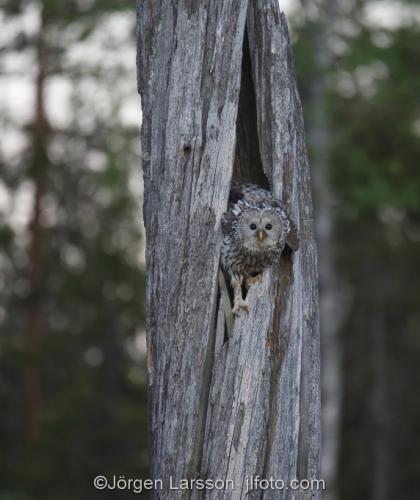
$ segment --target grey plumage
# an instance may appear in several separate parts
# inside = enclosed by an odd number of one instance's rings
[[[248,288],[254,283],[260,281],[262,271],[273,264],[280,256],[286,244],[293,250],[297,250],[299,244],[296,226],[290,218],[283,204],[268,191],[253,184],[235,185],[231,188],[228,210],[223,214],[222,221],[223,239],[221,251],[221,264],[223,269],[229,276],[234,292],[234,302],[233,313],[238,314],[241,309],[248,311],[249,307],[248,303],[242,299],[242,282]]]

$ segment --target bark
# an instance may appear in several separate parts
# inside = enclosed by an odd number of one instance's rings
[[[144,0],[138,3],[138,74],[143,114],[142,135],[142,159],[145,185],[144,216],[146,231],[147,305],[151,478],[163,480],[164,488],[153,491],[153,498],[320,498],[320,491],[258,490],[245,494],[247,475],[285,480],[318,478],[320,450],[319,345],[316,262],[309,175],[305,151],[301,108],[296,88],[286,21],[276,1],[244,0],[173,2]],[[300,230],[301,246],[296,254],[285,254],[278,265],[264,272],[263,284],[250,288],[251,313],[236,320],[230,338],[226,340],[218,296],[218,269],[221,238],[220,217],[225,210],[232,176],[268,185],[286,204]],[[168,490],[170,476],[173,483],[192,478],[232,481],[235,490]]]

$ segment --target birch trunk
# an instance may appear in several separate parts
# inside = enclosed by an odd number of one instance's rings
[[[138,3],[138,78],[143,110],[142,155],[145,187],[144,216],[146,229],[147,303],[147,323],[150,418],[150,477],[163,480],[163,488],[156,488],[151,497],[164,499],[193,498],[320,498],[320,490],[259,489],[248,492],[250,475],[281,480],[318,479],[320,449],[319,342],[316,262],[308,165],[306,159],[301,108],[294,77],[286,21],[276,1],[255,0],[197,1],[174,2],[143,0]],[[302,243],[295,255],[285,254],[278,265],[266,271],[262,284],[249,289],[250,314],[236,320],[229,339],[225,338],[217,279],[221,238],[220,217],[225,210],[232,176],[268,185],[285,202],[298,225]],[[196,478],[224,481],[226,488],[170,490],[168,486]]]

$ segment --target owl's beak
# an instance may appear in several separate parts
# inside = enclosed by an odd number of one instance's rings
[[[259,242],[265,241],[264,240],[266,237],[266,233],[262,230],[260,229],[257,233],[257,238]]]

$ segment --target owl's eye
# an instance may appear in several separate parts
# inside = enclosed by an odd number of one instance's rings
[[[252,230],[255,230],[257,228],[256,224],[252,223],[250,226],[251,231]]]
[[[272,228],[272,224],[266,224],[265,229],[267,230],[271,230]]]

